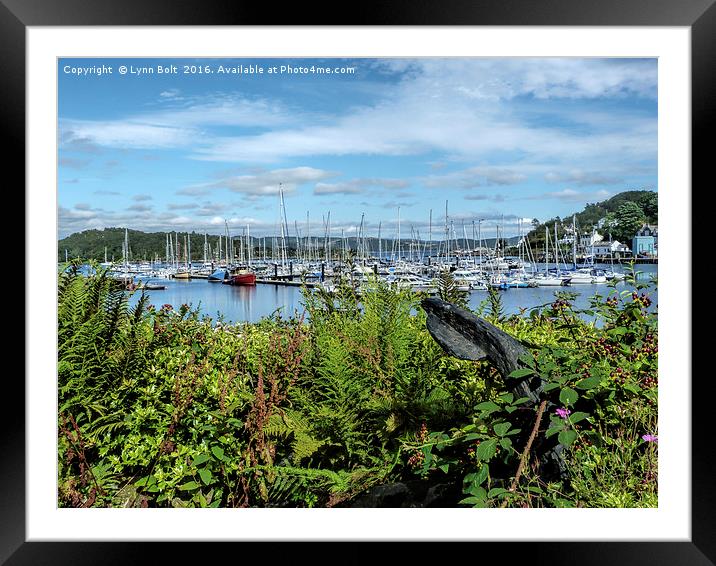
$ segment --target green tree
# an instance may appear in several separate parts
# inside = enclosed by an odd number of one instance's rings
[[[604,217],[601,230],[609,236],[610,234],[614,239],[614,235],[617,228],[617,223],[616,218],[614,213],[610,212]]]
[[[638,204],[629,201],[622,204],[616,211],[614,216],[616,221],[616,226],[613,232],[613,236],[618,240],[622,242],[626,242],[630,241],[638,230],[646,221],[646,217],[642,209]]]
[[[647,218],[647,222],[648,221],[656,222],[658,215],[658,197],[657,193],[653,192],[649,192],[644,194],[640,200],[639,204]]]

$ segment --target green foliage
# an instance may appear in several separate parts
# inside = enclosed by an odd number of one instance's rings
[[[613,230],[613,237],[618,240],[624,242],[630,242],[633,237],[639,229],[646,221],[646,216],[639,204],[632,202],[625,202],[617,209],[614,215],[616,224]]]
[[[631,277],[634,293],[623,293],[613,284],[607,297],[595,296],[591,308],[602,326],[584,322],[566,294],[524,316],[503,316],[498,294],[491,306],[490,321],[532,347],[521,369],[504,378],[487,362],[461,361],[446,355],[427,332],[419,294],[396,290],[375,278],[359,296],[349,279],[340,284],[336,295],[304,289],[305,318],[270,317],[258,323],[216,326],[190,308],[156,308],[143,297],[130,309],[127,295],[102,268],[82,276],[76,262],[62,268],[58,285],[58,435],[59,505],[77,507],[328,507],[342,504],[374,485],[417,478],[460,483],[464,491],[462,506],[655,506],[656,444],[643,441],[643,434],[656,434],[657,327],[645,284]],[[537,376],[544,381],[544,398],[549,404],[538,433],[567,446],[568,477],[559,482],[544,482],[528,464],[518,479],[515,475],[537,408],[507,392],[514,380]]]
[[[590,233],[600,220],[605,220],[600,232],[607,234],[611,233],[613,238],[623,243],[629,243],[637,230],[644,222],[656,224],[658,220],[658,196],[656,192],[645,190],[624,191],[602,202],[586,204],[583,210],[574,214],[578,228],[584,233]],[[555,222],[560,226],[560,218],[553,218],[535,226],[533,230],[527,236],[533,249],[544,249],[544,238],[545,226],[549,227],[549,233],[553,235],[553,229]],[[617,213],[624,205],[628,205],[625,211],[630,211],[621,222]],[[639,225],[634,228],[633,218],[641,218]],[[569,222],[570,226],[572,215],[568,215]],[[637,210],[631,206],[636,205]]]
[[[467,308],[468,304],[469,292],[462,290],[460,290],[456,281],[452,274],[449,270],[445,269],[440,272],[437,282],[438,297],[443,300],[451,303],[463,308]]]
[[[651,284],[638,282],[634,272],[628,279],[634,291],[618,291],[617,284],[610,284],[607,298],[597,295],[592,300],[591,311],[603,324],[586,323],[571,305],[569,295],[562,292],[550,306],[531,314],[533,351],[522,359],[523,366],[508,376],[506,381],[539,377],[547,410],[538,422],[536,414],[527,425],[537,423],[545,441],[554,437],[564,447],[568,470],[567,477],[558,482],[546,482],[529,466],[525,466],[520,477],[515,474],[523,457],[524,445],[516,447],[511,437],[524,424],[528,398],[515,399],[512,393],[503,393],[476,405],[471,422],[444,432],[425,434],[440,441],[406,447],[422,449],[420,475],[438,474],[446,466],[463,476],[463,504],[477,507],[494,506],[531,506],[647,507],[656,505],[657,442],[643,440],[644,435],[655,435],[657,427],[657,318],[647,291]],[[513,317],[495,322],[514,335],[520,335],[525,319]],[[537,347],[542,338],[535,328],[551,333],[550,339]],[[496,475],[494,469],[514,471]]]

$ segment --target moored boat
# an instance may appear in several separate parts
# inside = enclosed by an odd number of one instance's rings
[[[243,271],[232,275],[227,279],[223,281],[223,283],[238,286],[252,286],[256,284],[256,274],[253,272],[247,271]]]
[[[220,269],[213,272],[207,277],[207,281],[212,282],[219,282],[224,281],[230,278],[230,275],[228,271],[224,269]]]

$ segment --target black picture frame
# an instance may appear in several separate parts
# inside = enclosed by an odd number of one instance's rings
[[[300,3],[277,6],[261,3],[189,0],[171,2],[158,0],[0,0],[0,109],[4,138],[10,141],[4,155],[7,171],[17,174],[15,187],[24,186],[25,96],[25,35],[27,26],[102,25],[420,25],[601,26],[685,26],[691,29],[692,111],[692,185],[705,184],[710,161],[710,141],[716,97],[716,85],[712,75],[716,58],[716,7],[713,0],[543,0],[480,0],[361,2],[351,9],[352,21],[344,20],[339,2],[330,7]],[[24,384],[6,374],[2,433],[0,439],[0,562],[12,566],[28,564],[134,564],[160,560],[165,563],[187,563],[221,559],[224,554],[236,560],[255,555],[263,560],[299,558],[334,564],[378,562],[390,557],[383,544],[371,543],[325,543],[236,543],[198,544],[114,542],[25,542],[25,433]],[[430,553],[438,552],[448,564],[463,552],[472,560],[532,564],[590,564],[699,565],[716,564],[716,459],[711,438],[709,380],[683,375],[683,380],[691,380],[692,394],[692,536],[690,542],[535,542],[453,543],[450,548],[431,544]],[[425,544],[400,545],[400,563],[427,560]]]

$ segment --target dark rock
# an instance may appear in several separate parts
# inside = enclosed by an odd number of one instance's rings
[[[423,500],[422,507],[437,508],[448,507],[452,507],[456,506],[457,502],[464,497],[460,488],[460,484],[456,482],[448,484],[444,483],[434,485],[429,488]]]
[[[381,485],[370,489],[362,495],[356,498],[351,502],[350,507],[367,507],[371,508],[382,507],[409,507],[413,505],[405,504],[412,502],[412,494],[405,483],[397,483]]]
[[[519,379],[506,377],[514,371],[524,366],[519,358],[530,351],[515,338],[467,310],[437,298],[431,297],[423,300],[421,304],[427,315],[426,325],[429,332],[440,346],[449,354],[460,359],[471,360],[487,360],[500,372],[516,398],[527,397],[533,406],[540,403],[544,385],[538,376]],[[543,475],[547,477],[562,476],[566,470],[562,453],[562,446],[557,444],[554,436],[551,441],[543,439],[538,444],[541,450],[538,455]],[[524,433],[532,428],[530,421],[519,423]],[[553,404],[547,403],[547,411],[543,417],[543,424]]]
[[[422,306],[428,315],[427,320],[427,328],[436,341],[450,354],[461,359],[472,360],[488,359],[505,376],[520,366],[519,357],[529,352],[521,343],[511,336],[475,315],[469,311],[437,298],[427,298],[422,301]]]
[[[413,481],[392,483],[373,487],[342,506],[357,508],[392,508],[455,507],[462,496],[458,481],[451,483],[431,483],[427,481],[417,480]]]

